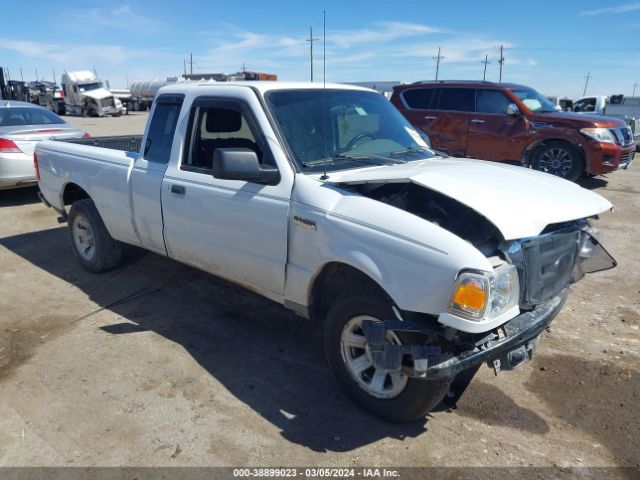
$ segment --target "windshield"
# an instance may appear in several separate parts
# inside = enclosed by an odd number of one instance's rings
[[[7,107],[5,108],[0,108],[0,127],[10,126],[60,124],[66,123],[59,117],[53,113],[43,108],[31,107]]]
[[[555,112],[556,110],[554,104],[545,97],[536,91],[528,88],[524,89],[510,90],[533,112]]]
[[[103,88],[103,86],[102,82],[95,82],[91,83],[79,84],[78,87],[81,93],[82,92],[89,91],[98,89]]]
[[[299,168],[307,173],[336,170],[372,164],[402,163],[434,156],[423,136],[411,126],[391,103],[380,94],[365,91],[330,89],[274,90],[266,94],[267,102],[278,126]]]
[[[590,97],[586,98],[583,98],[575,102],[574,107],[574,112],[595,112],[596,108],[596,97]]]

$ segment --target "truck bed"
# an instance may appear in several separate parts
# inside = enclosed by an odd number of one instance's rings
[[[92,137],[84,139],[76,139],[62,140],[68,143],[93,146],[98,147],[129,152],[139,152],[143,136],[141,135],[125,135],[123,136],[110,136]]]

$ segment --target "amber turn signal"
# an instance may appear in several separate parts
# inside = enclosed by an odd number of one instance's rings
[[[462,273],[458,279],[456,287],[451,298],[449,310],[453,313],[468,318],[479,319],[483,317],[487,306],[489,295],[489,283],[487,278],[483,275],[472,273]]]

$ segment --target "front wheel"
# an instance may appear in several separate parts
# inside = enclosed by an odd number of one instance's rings
[[[400,372],[391,372],[376,368],[373,363],[369,345],[362,329],[363,320],[383,321],[395,318],[391,302],[373,289],[364,288],[360,292],[343,295],[334,302],[330,308],[326,319],[324,341],[326,354],[329,365],[341,387],[352,400],[370,413],[388,420],[398,422],[408,422],[421,418],[440,403],[449,389],[450,380],[427,381],[409,377]],[[402,339],[390,330],[387,336],[387,342],[401,345]]]
[[[78,260],[86,270],[97,273],[114,268],[120,264],[122,257],[122,243],[112,238],[105,226],[92,200],[88,199],[81,199],[72,204],[69,215],[68,222],[73,251]]]
[[[584,171],[584,162],[580,154],[575,147],[570,144],[565,142],[553,141],[539,147],[533,152],[531,164],[534,169],[555,175],[570,181],[575,181],[581,176]]]

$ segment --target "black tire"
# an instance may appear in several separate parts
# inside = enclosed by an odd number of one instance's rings
[[[374,288],[363,287],[354,292],[346,293],[341,296],[331,305],[326,318],[324,337],[325,351],[328,363],[338,382],[349,397],[357,404],[374,415],[393,422],[409,422],[421,418],[439,404],[448,392],[451,380],[422,380],[409,377],[401,393],[391,398],[379,398],[364,389],[352,376],[343,357],[341,338],[344,329],[348,322],[356,317],[366,315],[382,320],[395,318],[391,301]]]
[[[73,203],[69,214],[68,223],[72,249],[76,257],[85,269],[94,273],[100,273],[115,268],[121,263],[123,251],[123,244],[110,236],[92,200],[88,199],[82,199]],[[85,245],[92,244],[88,249],[81,250],[83,244],[78,238],[77,229],[86,232],[90,232],[92,240],[90,243],[85,236]]]
[[[572,145],[566,142],[560,141],[551,141],[536,148],[533,153],[531,164],[534,169],[555,175],[570,181],[575,181],[582,175],[585,170],[584,159],[576,148]]]

